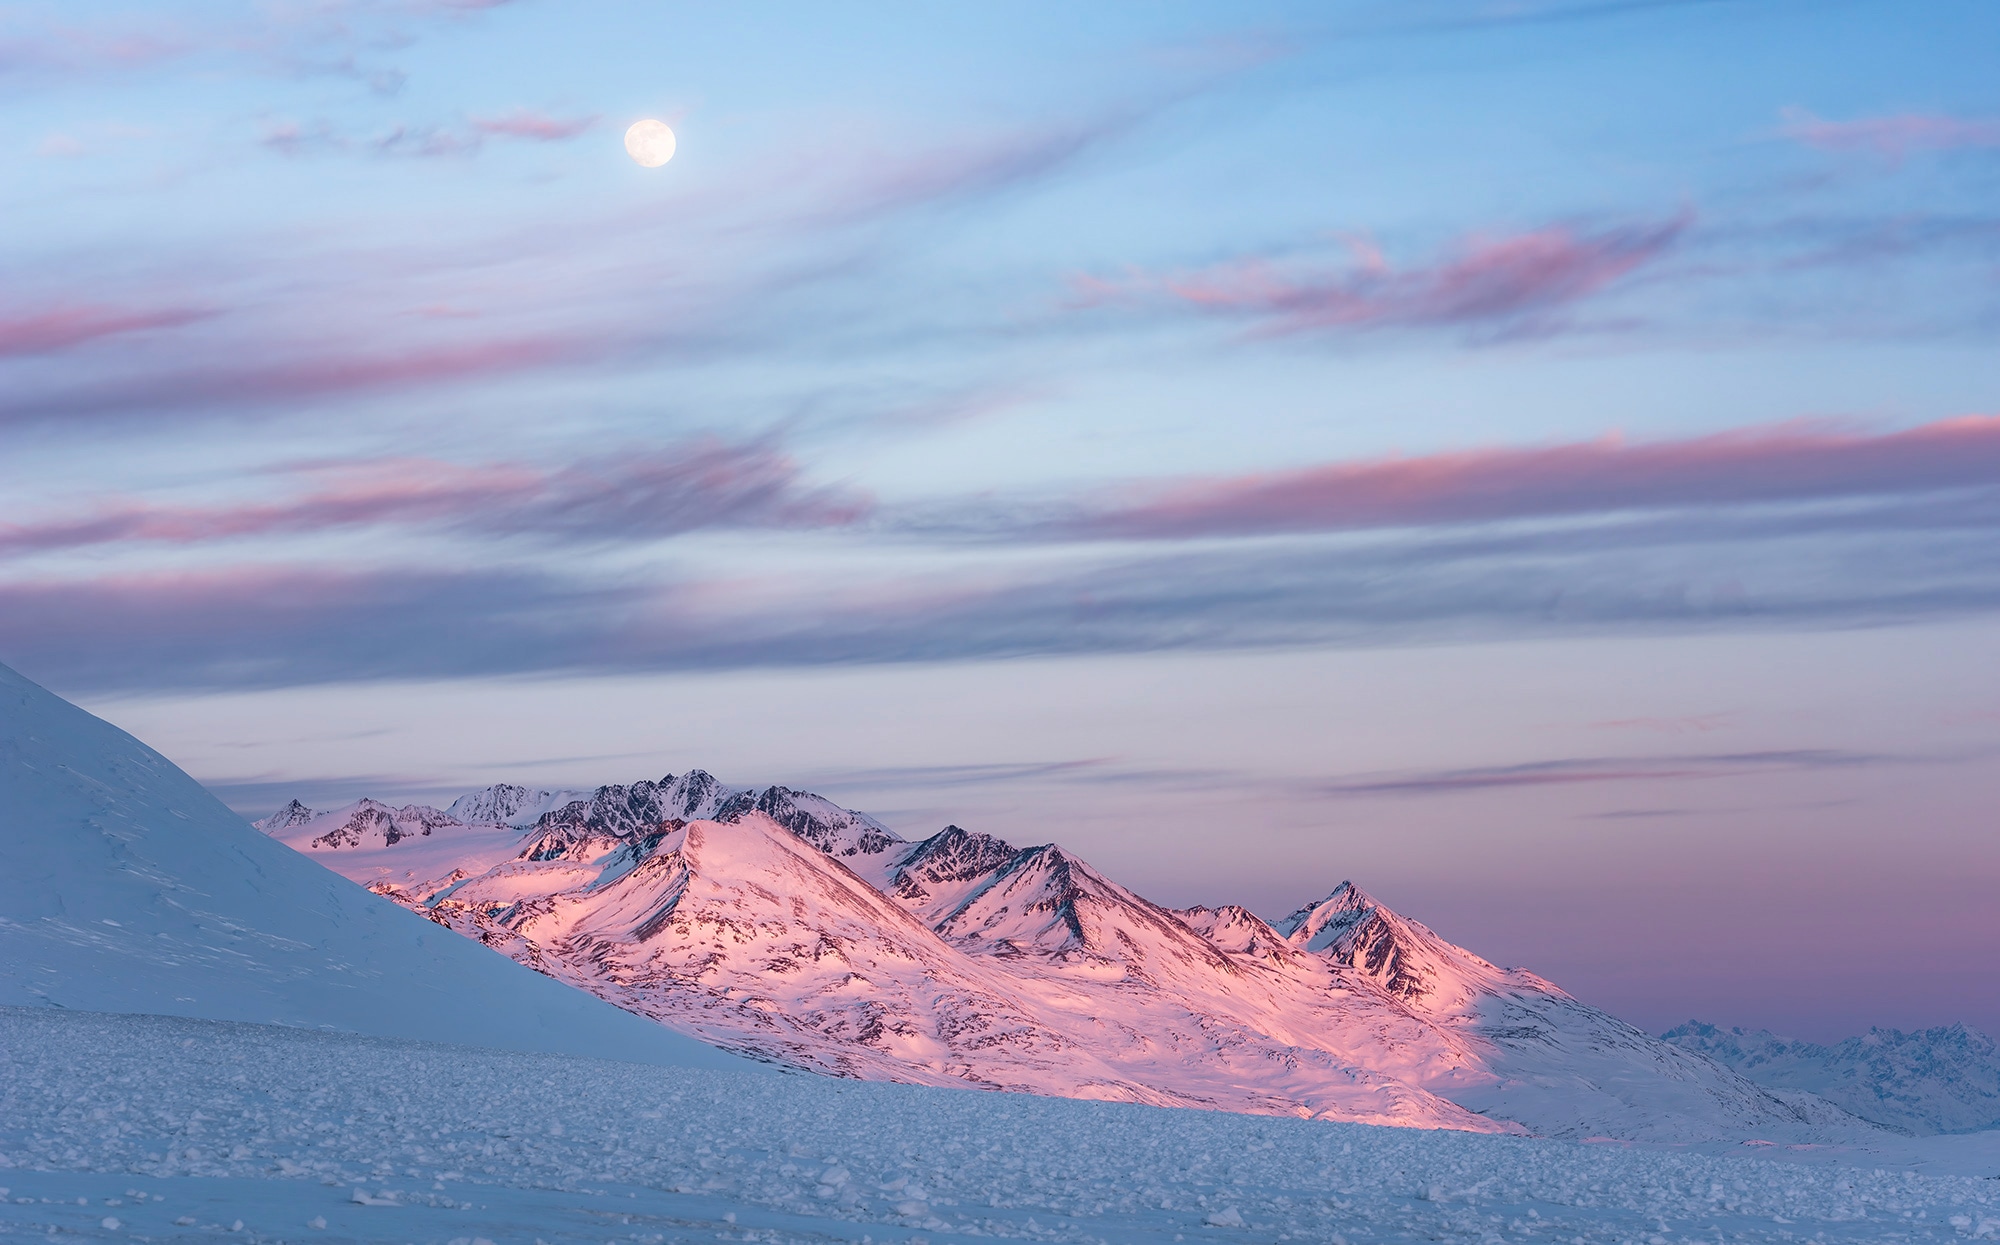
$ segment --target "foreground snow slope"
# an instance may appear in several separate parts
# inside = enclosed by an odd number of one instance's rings
[[[362,800],[322,814],[293,803],[258,827],[381,895],[599,997],[722,1045],[835,1075],[1423,1127],[1680,1141],[1750,1137],[1826,1141],[1871,1127],[1807,1095],[1789,1102],[1702,1056],[1656,1039],[1574,999],[1534,973],[1498,968],[1344,883],[1275,926],[1240,908],[1169,910],[1144,899],[1054,843],[1024,848],[953,826],[913,844],[866,816],[783,786],[739,791],[699,770],[577,794],[503,785],[463,796],[446,811]]]
[[[1663,1034],[1661,1039],[1715,1059],[1763,1085],[1813,1092],[1868,1120],[1918,1136],[2000,1128],[2000,1048],[1991,1037],[1961,1024],[1911,1032],[1882,1028],[1829,1046],[1779,1037],[1766,1030],[1727,1029],[1692,1021]]]
[[[1657,1149],[1356,1125],[707,1069],[659,1068],[175,1019],[0,1008],[0,1239],[83,1239],[494,1242],[940,1242],[977,1236],[1046,1241],[1379,1242],[1933,1242],[2000,1235],[2000,1181],[1671,1153]]]
[[[644,1021],[490,954],[417,917],[384,904],[249,827],[182,771],[136,740],[0,665],[0,1003],[318,1026],[371,1034],[719,1067],[741,1064],[737,1058]]]

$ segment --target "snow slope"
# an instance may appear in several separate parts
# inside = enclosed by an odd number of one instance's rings
[[[954,826],[911,844],[865,816],[787,787],[735,790],[700,771],[598,789],[561,804],[514,786],[469,794],[454,809],[545,808],[531,820],[469,825],[434,810],[360,802],[321,815],[294,807],[259,825],[272,835],[400,904],[599,997],[731,1048],[842,1076],[1429,1127],[1683,1141],[1756,1136],[1822,1141],[1869,1127],[1816,1099],[1775,1094],[1699,1055],[1656,1039],[1580,1002],[1530,972],[1499,969],[1345,884],[1274,927],[1241,908],[1165,910],[1053,844],[1022,848]]]
[[[739,1065],[737,1058],[643,1021],[476,948],[429,923],[381,902],[246,825],[185,773],[136,740],[0,665],[0,963],[0,1004],[146,1013],[330,1028],[369,1034],[717,1067]]]
[[[1962,1024],[1911,1032],[1881,1028],[1828,1046],[1778,1037],[1766,1030],[1727,1029],[1692,1021],[1662,1035],[1663,1040],[1701,1053],[1766,1086],[1807,1091],[1831,1101],[1862,1118],[1919,1136],[2000,1128],[2000,1049],[1991,1038]]]
[[[1057,1242],[1554,1242],[1601,1245],[1617,1242],[1959,1242],[2000,1238],[2000,1181],[1877,1170],[1871,1155],[1798,1163],[1444,1131],[1425,1131],[707,1069],[658,1068],[191,1020],[0,1008],[0,1240],[459,1242],[901,1242],[995,1238]]]

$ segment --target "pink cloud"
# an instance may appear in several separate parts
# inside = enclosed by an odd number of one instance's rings
[[[134,311],[81,304],[56,306],[30,313],[0,317],[0,358],[57,352],[103,337],[161,328],[178,327],[209,316],[211,312],[187,308],[172,308],[150,311]]]
[[[278,120],[266,126],[261,144],[284,155],[294,157],[310,153],[350,152],[359,151],[381,156],[442,157],[468,157],[478,154],[489,137],[545,142],[568,141],[595,126],[597,116],[563,119],[520,108],[505,115],[472,118],[465,127],[429,124],[397,123],[369,137],[359,137],[342,131],[322,119],[307,124],[294,120]]]
[[[479,134],[546,142],[564,141],[578,136],[595,126],[599,117],[560,118],[523,108],[499,116],[471,118],[471,124]]]
[[[330,352],[247,366],[219,363],[49,395],[11,394],[0,397],[0,420],[20,421],[66,415],[242,406],[274,402],[296,402],[338,395],[487,379],[599,357],[611,346],[603,341],[549,337],[519,337],[428,346],[392,354],[345,354]]]
[[[1787,138],[1821,150],[1871,153],[1897,162],[1918,151],[2000,147],[2000,120],[1959,118],[1933,114],[1902,114],[1838,122],[1825,120],[1801,109],[1787,109],[1780,132]]]
[[[29,33],[0,40],[0,72],[41,71],[125,70],[176,59],[188,54],[198,45],[183,32],[161,25],[144,26],[100,17],[86,25],[51,25]]]
[[[1587,233],[1560,226],[1506,236],[1474,235],[1432,263],[1397,269],[1368,242],[1351,243],[1351,261],[1338,271],[1313,271],[1267,259],[1240,260],[1173,275],[1136,274],[1122,279],[1083,278],[1076,284],[1086,304],[1133,297],[1166,297],[1204,310],[1255,319],[1266,332],[1283,333],[1518,322],[1573,304],[1601,291],[1666,251],[1687,227],[1690,218],[1683,215],[1665,223]]]
[[[1630,444],[1616,437],[1536,449],[1489,449],[1317,466],[1295,471],[1191,481],[1069,524],[1071,534],[1136,539],[1163,539],[1493,520],[1612,511],[1864,496],[2000,484],[2000,416],[1968,416],[1881,435],[1866,435],[1800,423],[1672,441]]]
[[[0,556],[132,542],[186,545],[237,538],[380,525],[441,528],[491,536],[521,535],[575,542],[649,539],[709,527],[832,527],[855,523],[872,509],[867,497],[804,486],[795,462],[765,444],[731,445],[707,438],[657,451],[548,467],[507,464],[467,465],[416,459],[323,464],[286,473],[296,489],[282,499],[222,506],[175,506],[128,502],[105,504],[96,513],[67,520],[0,527]]]

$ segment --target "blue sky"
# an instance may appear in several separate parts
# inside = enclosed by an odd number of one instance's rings
[[[2000,489],[2000,99],[1989,68],[2000,16],[1978,4],[1635,3],[757,9],[319,0],[316,4],[14,5],[0,13],[0,478],[0,658],[137,731],[253,814],[289,795],[432,796],[498,779],[599,783],[706,765],[728,780],[808,783],[920,835],[952,820],[1020,841],[1059,840],[1165,903],[1244,901],[1273,917],[1350,875],[1446,934],[1655,1027],[1693,1015],[1826,1037],[1872,1023],[2000,1022],[2000,856],[1987,840],[1996,790]],[[677,129],[675,160],[642,170],[619,149],[624,126],[651,115]]]

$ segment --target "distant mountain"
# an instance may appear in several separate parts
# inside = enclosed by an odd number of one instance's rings
[[[1866,1126],[1806,1095],[1792,1102],[1709,1060],[1584,1005],[1533,973],[1497,968],[1345,883],[1274,926],[1241,908],[1171,910],[1145,900],[1054,843],[1023,847],[955,826],[910,843],[871,817],[787,786],[735,788],[700,771],[564,794],[505,784],[463,796],[446,811],[363,800],[323,814],[290,805],[259,828],[393,901],[567,983],[720,1045],[836,1075],[1428,1127],[1673,1140],[1761,1137],[1815,1140]]]
[[[1768,1087],[1809,1091],[1871,1122],[1918,1135],[1973,1131],[2000,1127],[2000,1048],[1991,1037],[1961,1024],[1910,1032],[1882,1027],[1829,1046],[1778,1037],[1767,1030],[1727,1029],[1692,1021],[1662,1034],[1662,1040],[1705,1055]]]
[[[741,1059],[635,1018],[484,952],[361,891],[247,826],[183,771],[140,742],[0,665],[0,957],[0,1004],[250,1022],[666,1064],[747,1067]],[[462,855],[475,845],[461,824],[433,809],[388,807],[364,800],[330,819],[293,804],[265,824],[284,835],[321,825],[324,842],[312,852],[389,851],[417,858],[419,844],[452,843],[449,854]]]

